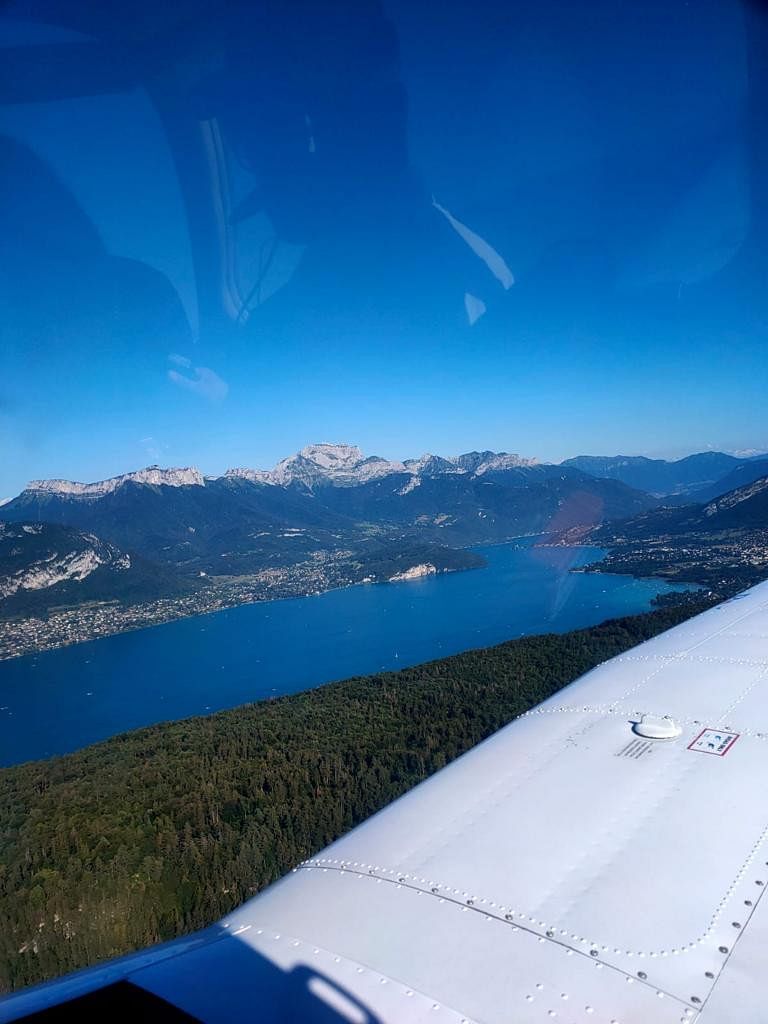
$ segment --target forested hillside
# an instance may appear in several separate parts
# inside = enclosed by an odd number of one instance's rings
[[[525,638],[391,673],[352,679],[304,693],[213,715],[139,730],[61,758],[4,769],[0,775],[0,988],[5,991],[207,925],[489,734],[592,667],[706,607],[704,601],[611,622],[567,634]]]

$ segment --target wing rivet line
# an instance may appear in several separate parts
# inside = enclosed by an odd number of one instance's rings
[[[341,866],[358,868],[358,880],[375,871],[377,884],[386,879],[398,880],[397,889],[404,885],[415,888],[417,895],[434,894],[442,904],[446,900],[439,895],[444,892],[450,900],[453,895],[465,904],[461,908],[465,913],[478,904],[492,908],[494,913],[487,912],[486,920],[504,920],[511,925],[513,931],[519,930],[513,923],[515,919],[542,929],[547,939],[556,939],[560,936],[586,947],[583,952],[593,957],[600,957],[602,952],[610,955],[611,947],[590,941],[574,932],[556,928],[527,914],[507,908],[492,900],[477,896],[471,896],[465,891],[404,872],[399,873],[394,870],[377,865],[326,858],[312,858],[298,866],[309,871],[318,867],[325,873],[329,869],[323,865],[334,865],[341,875],[345,873]],[[651,951],[638,951],[613,949],[613,955],[642,958],[646,957],[655,958],[683,954],[703,946],[738,882],[743,879],[751,859],[768,836],[767,826],[754,845],[751,853],[728,891],[718,905],[707,932],[693,942],[667,950]],[[718,948],[724,956],[729,952],[728,947],[723,946]],[[754,883],[761,887],[766,884],[762,879],[755,879]],[[732,927],[740,929],[744,926],[739,922],[732,922]],[[637,977],[648,979],[644,972],[638,972]],[[745,899],[745,905],[752,906],[753,902]],[[546,941],[543,935],[538,937],[540,942]],[[572,955],[572,951],[568,950],[566,955]]]

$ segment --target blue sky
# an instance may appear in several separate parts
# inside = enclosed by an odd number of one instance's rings
[[[66,60],[30,95],[0,108],[0,159],[8,175],[0,205],[6,249],[0,359],[0,498],[39,476],[97,479],[155,462],[221,472],[234,465],[267,466],[312,440],[349,441],[389,458],[490,447],[555,461],[578,453],[681,455],[698,449],[768,449],[764,191],[750,111],[767,85],[749,79],[743,7],[737,0],[579,4],[550,0],[531,5],[452,0],[437,18],[428,2],[362,0],[346,7],[319,2],[311,5],[225,5],[212,26],[197,12],[181,41],[127,52],[139,69],[128,87],[103,88],[103,72],[85,87],[66,89]],[[66,24],[32,23],[11,3],[0,31],[0,46],[38,48],[92,41],[95,49],[124,44],[121,26],[74,3]],[[157,28],[148,5],[138,30]]]

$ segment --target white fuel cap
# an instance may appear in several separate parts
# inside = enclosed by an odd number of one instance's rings
[[[681,735],[682,729],[671,717],[665,716],[643,715],[640,721],[633,725],[633,731],[638,735],[650,739],[665,740],[674,739]]]

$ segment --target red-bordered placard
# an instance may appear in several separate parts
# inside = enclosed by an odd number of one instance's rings
[[[740,735],[729,731],[705,726],[688,746],[688,750],[710,754],[723,757],[730,750]]]

